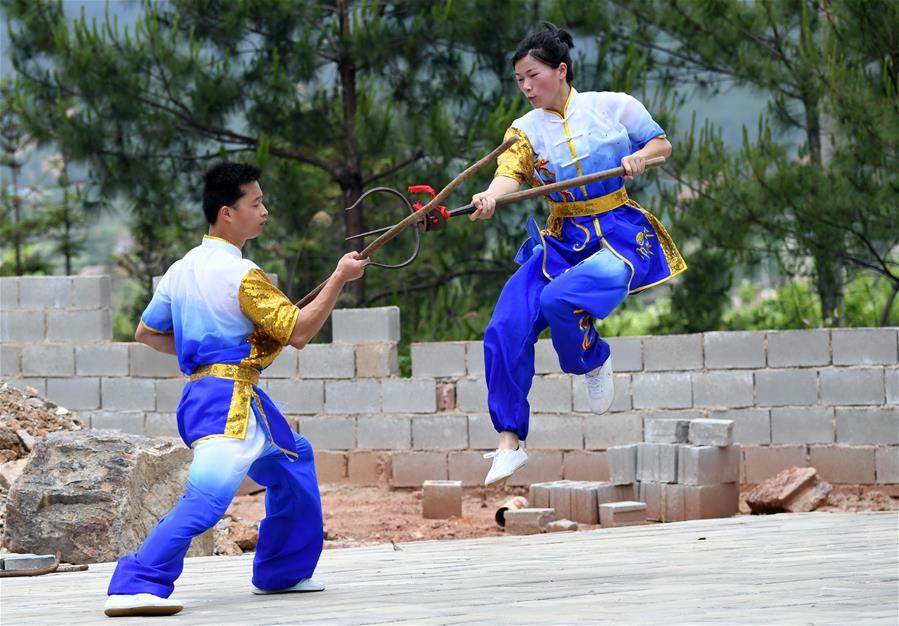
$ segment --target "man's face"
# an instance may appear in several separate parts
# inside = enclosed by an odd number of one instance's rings
[[[263,195],[259,182],[255,181],[240,186],[244,194],[233,206],[228,208],[228,214],[232,226],[243,239],[253,239],[260,234],[267,220],[268,212],[263,202]]]

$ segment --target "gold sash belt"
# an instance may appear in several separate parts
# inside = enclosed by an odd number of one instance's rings
[[[210,376],[248,383],[254,385],[258,384],[260,373],[257,369],[250,367],[242,366],[234,364],[220,364],[216,363],[199,367],[190,376],[190,381],[195,381],[205,377]]]
[[[628,201],[628,197],[625,187],[622,187],[616,191],[606,195],[586,200],[569,202],[557,202],[550,200],[549,203],[552,217],[560,218],[571,217],[577,217],[601,214],[612,210],[624,204]]]

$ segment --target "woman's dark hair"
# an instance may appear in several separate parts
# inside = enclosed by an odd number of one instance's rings
[[[567,31],[560,29],[548,22],[542,22],[543,29],[531,33],[520,42],[512,58],[513,67],[520,60],[529,54],[539,61],[553,68],[557,68],[563,61],[567,67],[566,79],[568,84],[571,84],[574,78],[574,71],[569,51],[574,47],[573,39]]]
[[[261,175],[261,169],[248,164],[223,162],[214,166],[207,171],[204,176],[203,209],[207,220],[211,225],[216,222],[219,209],[224,205],[232,205],[244,195],[241,186],[247,183],[258,181]]]

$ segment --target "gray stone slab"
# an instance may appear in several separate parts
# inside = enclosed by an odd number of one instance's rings
[[[613,370],[617,372],[634,372],[643,370],[643,349],[641,337],[609,337],[604,338],[609,344],[611,352],[612,364]]]
[[[814,406],[812,407],[776,407],[771,409],[771,442],[775,444],[794,443],[834,443],[835,432],[834,421],[834,408],[827,406]]]
[[[298,367],[299,377],[313,379],[336,379],[353,378],[355,374],[355,353],[353,347],[349,345],[344,345],[336,344],[307,344],[303,350],[298,351]]]
[[[284,404],[282,411],[287,414],[320,414],[324,409],[325,388],[323,380],[303,380],[271,379],[266,381],[265,386],[267,394],[275,401]]]
[[[104,411],[156,411],[156,396],[155,381],[150,379],[118,378],[102,378],[101,383],[101,406]]]
[[[434,413],[437,409],[437,400],[436,381],[431,378],[424,378],[402,379],[392,378],[382,380],[381,387],[383,413]]]
[[[411,421],[410,417],[379,415],[364,415],[357,418],[357,447],[365,449],[384,449],[388,450],[401,449],[410,449],[412,446]]]
[[[326,381],[325,386],[325,413],[342,414],[376,413],[380,411],[382,406],[381,393],[381,381],[374,379],[362,379],[345,381],[340,380]]]
[[[467,416],[468,424],[468,435],[470,448],[477,450],[491,450],[496,448],[498,443],[498,434],[494,427],[490,416],[485,414],[475,414]]]
[[[72,307],[77,308],[90,309],[111,308],[111,280],[110,276],[74,276],[72,279]]]
[[[885,400],[884,369],[880,367],[840,367],[821,369],[819,373],[820,397],[822,403],[836,405],[883,405]]]
[[[867,365],[874,364],[891,365],[896,364],[899,356],[899,341],[896,328],[879,328],[875,329],[832,329],[832,335],[833,365]]]
[[[648,409],[659,408],[666,409],[689,408],[693,406],[691,373],[685,372],[660,372],[658,373],[648,373],[634,374],[632,379],[633,405],[635,409]]]
[[[43,341],[45,337],[45,311],[35,309],[33,310],[4,310],[0,316],[0,342],[7,343],[30,343]]]
[[[348,343],[352,344],[365,343],[400,342],[400,309],[395,306],[382,307],[351,309],[335,309],[332,313],[332,334],[334,343]]]
[[[459,411],[470,413],[481,413],[488,411],[487,400],[487,389],[485,380],[482,378],[464,378],[458,380],[456,384],[456,404]]]
[[[41,568],[45,568],[53,564],[56,555],[14,554],[6,554],[2,560],[3,570],[8,571],[15,571]]]
[[[709,418],[730,420],[734,422],[733,439],[735,443],[744,444],[768,444],[772,442],[771,427],[771,409],[765,408],[746,408],[729,410],[709,411]]]
[[[430,343],[413,343],[411,347],[412,373],[413,377],[458,377],[465,376],[467,371],[466,360],[466,347],[464,342],[432,342]]]
[[[465,342],[466,350],[466,360],[467,372],[469,376],[483,376],[485,369],[483,345],[483,341],[469,341]]]
[[[527,440],[529,449],[576,450],[583,449],[584,445],[583,427],[585,418],[578,415],[566,415],[532,414],[529,424],[529,432]]]
[[[469,417],[460,415],[440,415],[430,416],[420,415],[412,418],[412,446],[416,449],[453,449],[460,450],[469,448],[468,433]]]
[[[695,407],[722,408],[738,408],[754,406],[753,379],[753,373],[749,371],[712,371],[710,372],[695,372],[691,373],[693,389],[693,402]]]
[[[19,278],[19,305],[24,308],[64,308],[71,305],[71,277],[65,276],[24,276]]]
[[[130,375],[134,377],[161,378],[182,376],[177,358],[173,355],[162,353],[142,344],[135,343],[129,345]]]
[[[733,442],[733,421],[729,420],[713,419],[699,419],[690,421],[689,434],[689,439],[691,444],[696,445],[708,445],[722,447],[730,446]]]
[[[23,346],[22,353],[21,367],[23,376],[60,377],[73,376],[75,372],[74,367],[74,348],[72,344],[36,344]]]
[[[112,337],[112,313],[110,308],[105,309],[85,310],[48,310],[47,315],[47,337],[48,341],[60,342],[65,341],[79,342],[96,341],[110,341]]]
[[[546,376],[535,376],[528,397],[533,412],[569,413],[572,409],[572,384],[571,377],[567,375],[548,375]]]
[[[304,416],[299,419],[299,433],[311,443],[314,449],[345,450],[356,448],[356,418],[345,416],[330,416],[324,417]]]
[[[644,441],[652,443],[687,443],[689,440],[690,420],[665,418],[646,418],[644,421]]]
[[[88,345],[75,345],[75,371],[78,376],[129,376],[129,343],[95,343]]]
[[[703,338],[701,334],[685,335],[649,336],[643,338],[643,348],[644,370],[649,371],[679,371],[703,368]]]
[[[783,369],[759,371],[755,373],[756,401],[759,406],[766,406],[811,405],[816,404],[818,399],[817,380],[817,371],[808,369]]]
[[[100,408],[100,378],[86,377],[77,378],[49,378],[47,384],[47,398],[58,405],[74,411],[87,410],[95,410]]]
[[[889,447],[878,447],[875,451],[876,481],[879,484],[899,484],[899,446],[891,446]]]
[[[857,408],[835,407],[836,437],[836,443],[879,444],[899,444],[899,406],[889,406],[881,408]]]
[[[585,449],[605,449],[615,446],[641,442],[643,435],[642,416],[636,412],[623,412],[625,413],[608,414],[591,418],[585,418],[584,425]]]
[[[743,331],[739,332],[707,332],[703,334],[705,367],[712,369],[764,368],[766,363],[765,346],[765,333],[756,331]]]
[[[8,345],[0,345],[0,378],[15,378],[19,376],[21,372],[21,346]]]
[[[814,330],[767,331],[768,367],[789,367],[827,365],[831,363],[831,354],[830,343],[831,337],[829,329]]]
[[[19,306],[18,297],[18,277],[0,277],[0,310],[11,310]]]

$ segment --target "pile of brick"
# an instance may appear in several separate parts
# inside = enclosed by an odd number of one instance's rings
[[[667,522],[725,517],[736,515],[739,509],[740,446],[732,443],[733,422],[729,420],[699,419],[691,420],[660,419],[647,422],[644,443],[611,448],[609,452],[609,468],[614,483],[633,481],[638,500],[646,503],[648,520]]]

